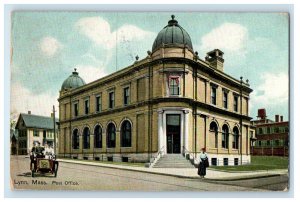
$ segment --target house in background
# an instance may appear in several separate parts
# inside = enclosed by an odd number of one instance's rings
[[[54,143],[54,127],[53,116],[49,117],[44,116],[34,115],[29,111],[28,110],[28,114],[22,113],[20,114],[15,128],[18,134],[18,148],[17,153],[20,155],[26,155],[30,153],[32,147],[36,145],[38,143],[42,146],[48,147],[53,149]],[[57,138],[58,134],[58,130],[57,123],[56,125],[56,140]],[[56,119],[56,123],[58,122],[58,119]]]
[[[255,143],[252,147],[251,151],[253,155],[288,156],[289,140],[289,121],[283,121],[283,116],[275,115],[275,121],[267,119],[266,110],[264,109],[259,109],[258,112],[257,120],[252,121],[253,125],[256,126],[256,137],[257,139]]]

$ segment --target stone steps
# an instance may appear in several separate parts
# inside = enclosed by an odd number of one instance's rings
[[[153,167],[156,168],[194,168],[194,167],[190,162],[190,161],[186,159],[180,154],[167,154],[165,155],[159,159]]]

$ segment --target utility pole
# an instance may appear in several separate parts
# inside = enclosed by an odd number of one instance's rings
[[[243,132],[242,117],[242,101],[243,97],[242,93],[243,94],[242,90],[243,86],[243,78],[241,75],[240,80],[240,131],[241,135],[240,142],[240,155],[241,165],[243,164],[242,157],[243,157],[243,153],[242,149],[243,141],[242,143],[243,139],[243,135],[242,130]]]
[[[54,150],[54,154],[56,154],[56,128],[55,113],[55,107],[53,104],[53,116],[54,130],[54,144],[53,142]]]

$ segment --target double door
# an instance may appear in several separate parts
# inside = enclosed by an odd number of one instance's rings
[[[167,136],[167,153],[180,153],[180,133],[168,133]]]

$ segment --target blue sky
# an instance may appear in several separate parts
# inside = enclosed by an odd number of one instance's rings
[[[62,83],[70,75],[74,68],[77,68],[80,75],[86,82],[90,82],[133,63],[137,54],[141,59],[147,55],[158,32],[166,25],[172,14],[174,14],[179,23],[189,34],[192,40],[194,51],[198,51],[200,58],[204,59],[206,52],[216,48],[221,49],[225,54],[224,72],[236,78],[242,76],[249,81],[251,88],[255,91],[251,94],[250,103],[250,116],[256,117],[258,108],[266,108],[268,117],[274,119],[275,114],[283,115],[286,121],[288,117],[288,52],[289,48],[288,31],[289,24],[288,15],[284,13],[207,13],[191,12],[179,13],[161,12],[149,13],[125,12],[121,13],[99,12],[14,12],[12,16],[12,28],[11,89],[11,110],[14,114],[31,110],[33,114],[50,115],[53,103],[58,107],[57,98]]]

